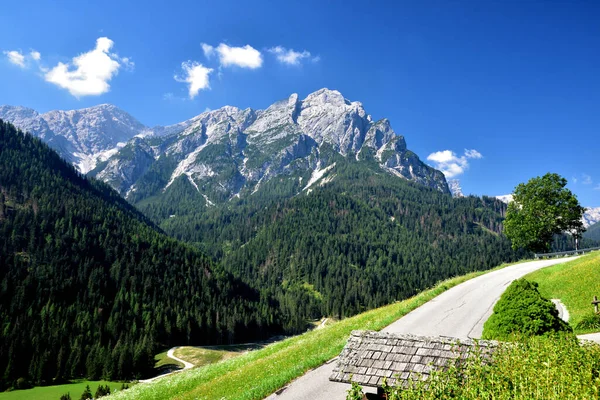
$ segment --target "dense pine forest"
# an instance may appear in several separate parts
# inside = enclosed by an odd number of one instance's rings
[[[180,179],[161,196],[136,203],[138,207],[171,235],[199,246],[236,277],[267,292],[278,300],[281,320],[287,332],[299,332],[305,329],[307,320],[324,316],[345,317],[410,296],[445,278],[476,270],[486,269],[524,255],[512,251],[508,240],[501,233],[505,204],[495,199],[471,197],[455,199],[448,195],[382,172],[379,166],[345,160],[340,156],[334,169],[335,179],[325,185],[294,195],[298,188],[297,180],[275,178],[254,195],[210,208],[186,179]]]
[[[11,124],[0,121],[0,281],[0,390],[11,386],[19,377],[40,385],[75,377],[115,379],[145,376],[152,368],[158,346],[177,344],[205,344],[255,340],[278,332],[277,308],[265,295],[216,267],[195,248],[177,241],[167,236],[105,184],[84,178],[40,140],[16,130]]]

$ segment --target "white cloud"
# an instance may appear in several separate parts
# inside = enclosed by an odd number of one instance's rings
[[[450,162],[456,159],[457,159],[456,155],[453,151],[447,150],[442,151],[434,152],[427,157],[428,160],[433,161],[439,163],[443,163]]]
[[[201,43],[201,46],[205,57],[210,58],[214,53],[214,47],[210,45],[205,43]]]
[[[184,74],[183,76],[174,75],[174,79],[179,82],[189,83],[189,96],[192,100],[199,92],[201,90],[210,88],[209,81],[209,76],[213,69],[205,67],[200,63],[193,61],[182,62],[182,67]]]
[[[482,154],[476,150],[472,149],[464,149],[464,155],[458,157],[452,150],[445,150],[432,153],[426,159],[434,163],[434,167],[442,172],[448,179],[464,173],[469,166],[469,159],[479,159],[483,158]]]
[[[96,46],[93,50],[79,55],[73,58],[71,63],[67,64],[60,62],[53,68],[45,72],[45,79],[49,82],[66,89],[73,95],[77,97],[92,95],[99,95],[108,92],[110,88],[109,81],[117,74],[120,67],[123,66],[128,69],[132,69],[134,65],[132,61],[128,58],[121,58],[115,53],[110,53],[110,49],[114,46],[114,42],[106,37],[97,38]]]
[[[277,46],[267,50],[271,53],[274,54],[279,62],[290,65],[299,65],[303,59],[311,59],[311,53],[306,50],[301,51],[303,52],[298,52],[292,49],[287,49],[281,46]],[[320,57],[313,57],[312,61],[317,63],[320,59]]]
[[[126,70],[133,71],[135,67],[135,64],[130,58],[126,57],[122,57],[124,58],[120,58],[120,60],[122,64]],[[115,57],[119,57],[117,55],[113,53],[111,56]]]
[[[592,177],[589,175],[584,173],[583,175],[582,173],[582,184],[587,185],[589,185],[593,183]]]
[[[216,53],[219,58],[220,65],[224,67],[235,66],[252,69],[256,69],[262,67],[263,60],[261,52],[249,45],[241,47],[231,47],[224,43],[220,43],[216,48],[206,43],[201,43],[204,54],[207,58],[211,58]]]
[[[14,50],[12,51],[4,51],[4,53],[7,57],[9,61],[9,62],[22,68],[25,68],[25,56],[19,51]]]
[[[574,177],[572,177],[572,180],[574,184],[577,184],[578,182],[578,178]]]
[[[478,159],[484,158],[483,157],[481,154],[481,153],[474,149],[464,149],[465,153],[464,153],[467,158]]]
[[[37,51],[32,49],[29,54],[23,54],[20,50],[6,51],[3,52],[11,63],[20,67],[21,68],[28,68],[34,61],[37,65],[41,59],[41,53]]]
[[[239,67],[252,69],[261,68],[263,60],[260,52],[249,45],[242,47],[231,47],[223,43],[222,43],[215,49],[219,56],[220,64],[225,67],[234,65]]]

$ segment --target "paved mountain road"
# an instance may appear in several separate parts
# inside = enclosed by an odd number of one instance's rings
[[[463,283],[452,288],[383,329],[385,332],[435,336],[440,335],[461,338],[478,338],[482,335],[483,324],[491,314],[495,303],[506,288],[512,281],[538,269],[571,260],[575,258],[534,261],[518,264],[488,273]],[[311,371],[292,382],[288,387],[268,397],[267,400],[344,400],[350,385],[331,382],[328,379],[335,365],[333,360]],[[366,392],[371,388],[364,388]]]

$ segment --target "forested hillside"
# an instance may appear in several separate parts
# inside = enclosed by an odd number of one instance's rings
[[[153,358],[158,346],[187,343],[202,344],[252,340],[272,334],[278,323],[268,296],[262,294],[215,267],[196,249],[166,236],[108,186],[100,182],[84,178],[40,140],[16,130],[13,126],[0,120],[0,316],[2,323],[0,334],[0,389],[4,389],[21,377],[39,384],[79,376],[113,379],[143,376],[153,365]]]
[[[174,188],[160,197],[138,203],[140,209],[160,224],[169,233],[181,239],[196,243],[235,276],[272,294],[278,299],[282,320],[287,331],[296,332],[305,329],[307,319],[323,316],[345,317],[413,295],[442,279],[471,271],[486,269],[518,257],[511,249],[508,240],[500,234],[505,204],[495,199],[471,197],[453,199],[450,195],[380,172],[378,166],[339,159],[330,173],[335,179],[294,196],[289,195],[299,190],[293,179],[274,179],[256,195],[219,206],[208,207],[187,180],[181,179],[174,184]]]
[[[600,241],[600,222],[593,225],[589,226],[583,236],[585,238],[597,241]]]

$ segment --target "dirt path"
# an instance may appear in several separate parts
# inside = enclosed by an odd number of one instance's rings
[[[178,346],[170,349],[167,354],[168,357],[181,363],[185,365],[184,366],[183,370],[186,370],[191,368],[195,366],[194,365],[184,360],[179,358],[174,355],[174,351],[181,347],[182,346]]]
[[[151,383],[161,378],[189,369],[194,367],[194,365],[184,360],[179,358],[174,355],[174,351],[181,347],[179,346],[171,348],[167,353],[167,356],[170,358],[183,364],[185,368],[181,369],[175,370],[165,374],[159,375],[155,377],[143,380],[139,380],[139,383]]]

